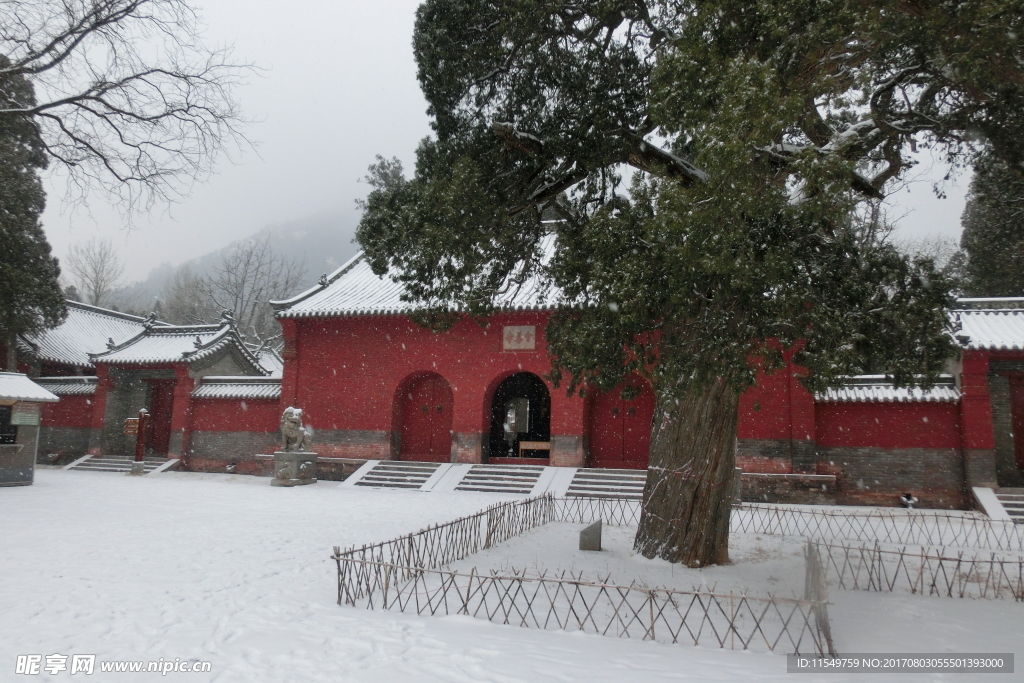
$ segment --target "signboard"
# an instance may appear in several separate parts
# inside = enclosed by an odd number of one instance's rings
[[[40,406],[36,403],[17,403],[12,406],[10,421],[10,425],[31,426],[38,426],[40,423]]]
[[[529,326],[504,326],[503,331],[503,351],[536,350],[536,327],[531,325]]]
[[[139,418],[128,418],[125,420],[123,433],[126,435],[134,435],[138,434],[139,426]]]

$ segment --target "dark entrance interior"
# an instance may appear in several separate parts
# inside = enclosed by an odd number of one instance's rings
[[[448,382],[439,375],[431,374],[415,378],[401,391],[399,415],[401,423],[400,459],[405,460],[439,462],[449,462],[451,457],[453,396]]]
[[[169,445],[173,400],[174,381],[150,381],[150,393],[148,410],[149,414],[147,429],[147,453],[166,456],[169,450]]]
[[[526,441],[550,447],[550,414],[551,406],[550,395],[545,384],[538,376],[528,372],[522,372],[510,376],[499,384],[492,398],[490,435],[488,456],[492,458],[501,457],[514,457],[549,458],[550,448],[539,448],[521,451],[520,445]]]
[[[13,444],[17,443],[17,426],[10,425],[12,410],[11,406],[0,406],[0,444]]]

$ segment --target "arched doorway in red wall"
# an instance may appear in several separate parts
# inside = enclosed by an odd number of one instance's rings
[[[453,395],[448,382],[435,372],[413,376],[401,385],[396,397],[396,414],[400,436],[398,451],[401,460],[416,461],[450,462],[451,451]]]
[[[503,379],[496,387],[490,401],[490,432],[488,446],[488,458],[515,457],[550,458],[550,438],[551,400],[548,388],[540,377],[530,372],[518,372]]]
[[[641,378],[635,378],[611,391],[599,393],[593,397],[590,407],[589,424],[589,466],[598,468],[643,469],[647,468],[650,437],[655,401],[654,393],[649,383]],[[626,387],[633,387],[632,392]]]

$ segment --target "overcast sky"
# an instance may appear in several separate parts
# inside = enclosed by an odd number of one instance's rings
[[[429,133],[426,105],[417,85],[411,42],[417,0],[331,1],[207,0],[197,3],[205,15],[210,42],[234,45],[238,59],[252,61],[264,69],[262,76],[253,76],[238,93],[245,115],[258,121],[247,131],[259,148],[220,164],[216,174],[179,203],[137,218],[129,231],[120,213],[101,199],[92,200],[87,210],[70,211],[62,205],[60,178],[48,178],[48,206],[43,220],[56,254],[64,258],[69,245],[95,237],[112,239],[127,263],[125,278],[139,280],[162,261],[176,264],[257,232],[264,227],[338,209],[355,213],[354,200],[365,195],[368,186],[358,182],[376,154],[399,157],[409,171],[418,141]],[[967,178],[947,188],[948,199],[936,199],[930,187],[946,170],[925,160],[918,173],[922,178],[894,196],[890,215],[901,218],[900,235],[911,237],[937,235],[958,239]]]

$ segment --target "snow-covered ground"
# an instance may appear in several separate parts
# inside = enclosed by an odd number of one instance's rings
[[[664,587],[687,591],[697,589],[727,594],[731,592],[761,596],[772,595],[785,598],[803,598],[804,576],[803,539],[764,535],[734,534],[730,540],[730,565],[694,569],[657,559],[647,559],[633,551],[634,528],[603,526],[602,552],[579,551],[579,532],[585,524],[551,523],[451,565],[461,571],[475,567],[481,570],[523,570],[532,575],[555,569],[569,571],[586,579],[603,580],[608,576],[613,583],[621,585],[637,584],[646,587]]]
[[[337,606],[331,547],[384,540],[481,509],[506,496],[462,492],[426,494],[399,490],[343,489],[331,482],[291,489],[269,487],[269,479],[242,476],[178,473],[139,478],[99,473],[40,470],[32,487],[0,488],[0,680],[58,680],[143,681],[164,678],[158,673],[15,676],[17,654],[96,654],[98,660],[197,660],[213,662],[211,674],[169,674],[166,680],[215,681],[476,681],[747,681],[814,680],[814,676],[787,674],[784,656],[506,627],[467,617],[431,618]],[[1024,605],[1008,601],[974,601],[831,590],[830,615],[838,649],[845,652],[1013,652],[1024,636]],[[576,527],[558,524],[513,541],[470,564],[488,566],[566,563],[560,568],[612,572],[615,578],[690,587],[701,583],[785,595],[799,590],[803,573],[799,542],[768,537],[734,539],[734,566],[687,570],[632,556],[626,531],[606,528],[607,551],[596,562],[571,549]],[[1011,680],[1014,676],[953,674],[871,675],[871,681],[932,681]],[[857,675],[830,675],[826,679],[840,682],[864,679]]]

